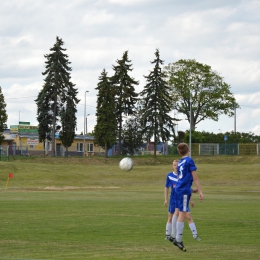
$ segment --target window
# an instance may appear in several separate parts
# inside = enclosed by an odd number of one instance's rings
[[[77,151],[79,152],[83,152],[83,143],[77,143]]]
[[[89,143],[88,146],[88,152],[94,152],[94,144],[93,143]]]

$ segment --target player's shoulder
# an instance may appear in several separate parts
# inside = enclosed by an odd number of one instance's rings
[[[173,175],[173,172],[169,172],[167,175],[167,177],[169,177]]]
[[[190,157],[186,157],[186,162],[193,163],[194,164],[195,163],[193,159]]]
[[[178,163],[178,166],[185,164],[189,162],[190,157],[184,157],[180,159]]]
[[[175,173],[174,172],[170,172],[167,176],[167,178],[173,181],[177,181],[178,179],[178,175]]]

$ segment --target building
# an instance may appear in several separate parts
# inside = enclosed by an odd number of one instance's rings
[[[3,134],[5,138],[1,145],[9,147],[9,155],[23,155],[27,156],[36,155],[46,155],[51,154],[52,148],[52,143],[49,141],[43,142],[39,142],[38,135],[38,126],[31,126],[29,122],[19,122],[19,125],[15,125],[10,126],[10,129],[5,130]],[[72,144],[68,149],[68,156],[83,156],[84,150],[84,142],[86,147],[85,152],[85,156],[99,155],[104,154],[104,150],[100,146],[95,146],[94,141],[94,136],[85,135],[76,135],[74,140]],[[59,135],[55,135],[55,143],[56,147],[55,151],[57,156],[65,156],[66,149],[63,146],[59,137]]]

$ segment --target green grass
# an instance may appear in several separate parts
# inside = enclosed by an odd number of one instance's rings
[[[260,209],[260,164],[255,162],[246,164],[242,163],[223,164],[216,160],[207,163],[197,162],[198,173],[204,193],[205,199],[201,204],[194,194],[195,208],[191,211],[202,241],[198,242],[193,239],[186,223],[183,237],[184,243],[188,251],[183,252],[169,242],[164,240],[167,215],[167,209],[163,205],[163,191],[166,174],[171,170],[171,158],[163,163],[163,159],[155,160],[136,158],[134,169],[130,172],[121,172],[117,166],[119,159],[104,160],[72,159],[35,159],[7,162],[0,162],[0,259],[7,260],[38,260],[129,259],[196,259],[200,260],[219,259],[258,259],[260,251],[259,221]],[[9,171],[13,173],[14,178],[10,179],[6,192],[5,187]]]

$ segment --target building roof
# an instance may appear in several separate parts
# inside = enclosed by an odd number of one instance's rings
[[[3,134],[5,138],[3,139],[6,141],[13,141],[16,135],[14,134],[12,134],[4,132]]]

